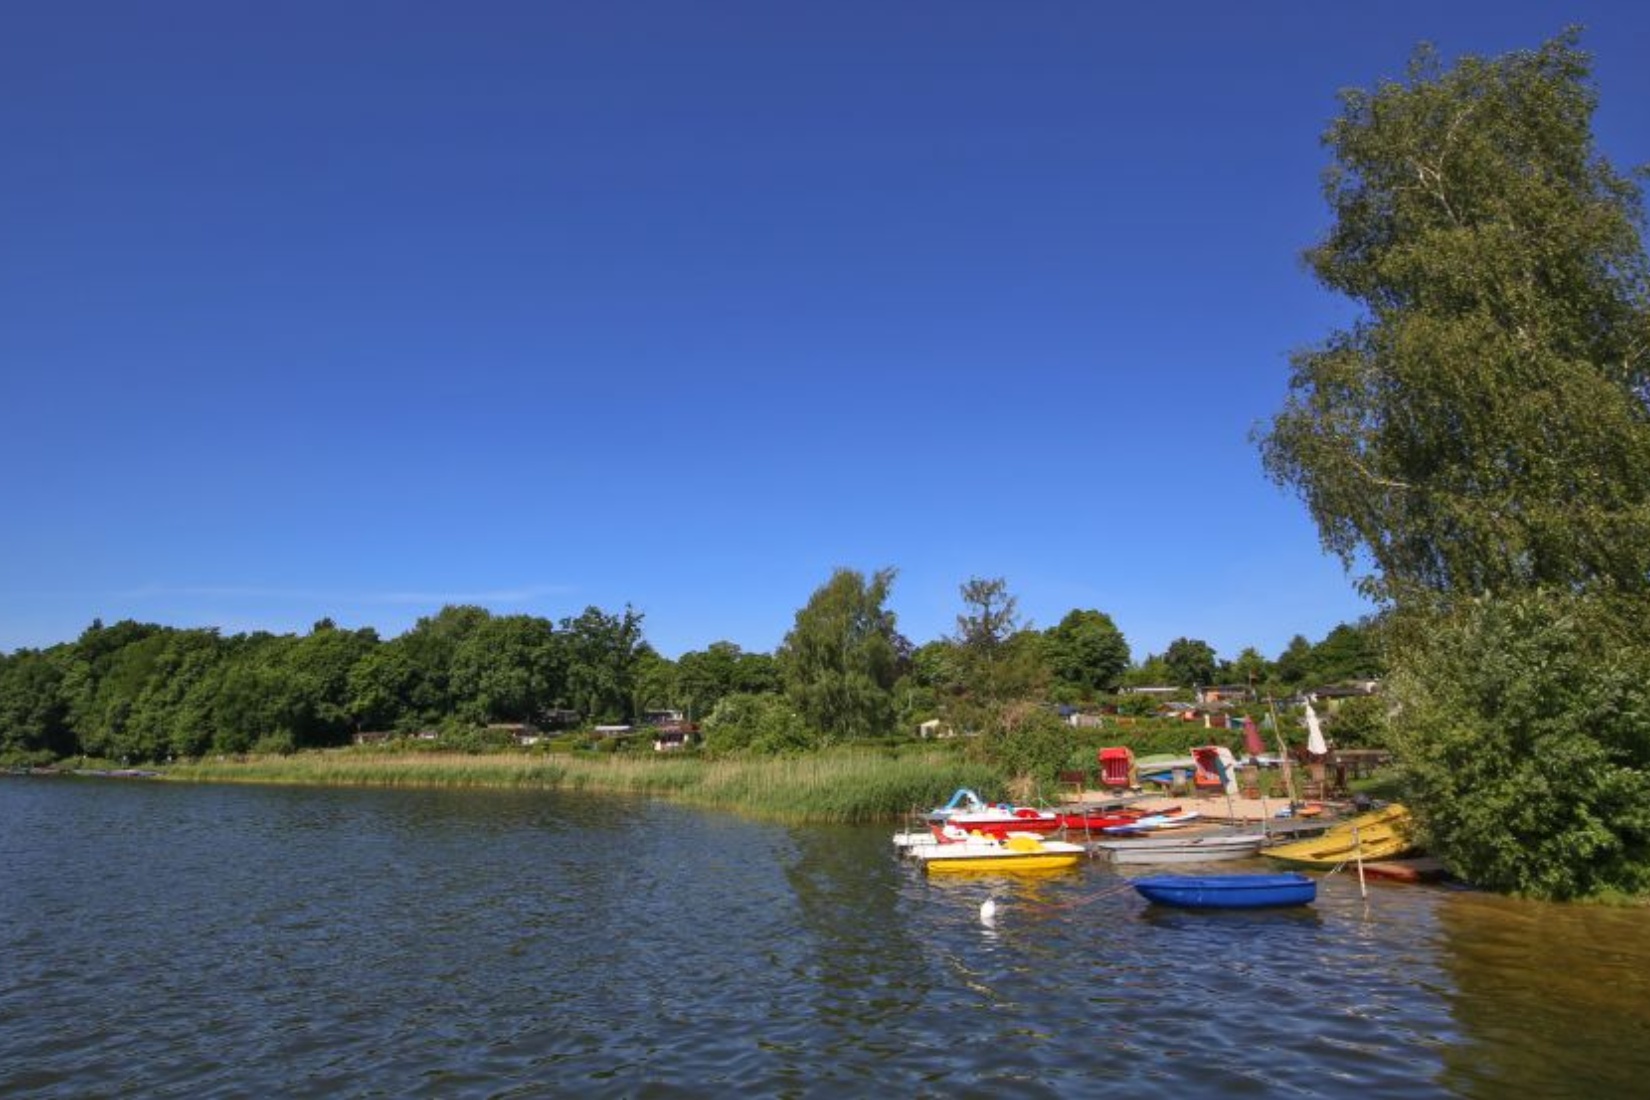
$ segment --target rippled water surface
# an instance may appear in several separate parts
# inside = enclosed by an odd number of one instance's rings
[[[1310,909],[1253,913],[1190,913],[1149,907],[1104,863],[1049,877],[934,880],[894,857],[886,828],[786,829],[656,802],[538,794],[255,789],[62,779],[0,779],[0,1096],[20,1096],[924,1096],[1157,1096],[1601,1097],[1650,1095],[1650,911],[1528,905],[1461,891],[1371,884],[1367,903],[1349,875],[1325,877]],[[989,896],[999,909],[989,926],[978,911]]]

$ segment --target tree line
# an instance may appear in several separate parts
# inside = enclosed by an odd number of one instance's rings
[[[531,615],[497,615],[477,606],[448,606],[391,640],[323,620],[303,635],[260,632],[227,636],[211,628],[185,629],[131,621],[93,624],[74,642],[0,655],[0,759],[21,763],[82,755],[129,762],[337,746],[363,731],[439,731],[460,742],[491,724],[633,724],[650,710],[675,710],[704,723],[715,747],[731,751],[776,751],[912,733],[928,718],[971,727],[989,725],[1010,702],[1090,704],[1129,684],[1249,683],[1283,694],[1303,686],[1380,672],[1369,624],[1341,625],[1315,645],[1298,635],[1274,661],[1249,648],[1226,662],[1204,641],[1182,638],[1137,662],[1110,615],[1075,609],[1046,631],[1021,623],[1003,581],[970,581],[957,634],[916,647],[904,638],[886,604],[895,576],[891,569],[870,576],[843,568],[815,593],[776,653],[748,652],[725,640],[670,660],[652,648],[635,609],[612,613],[593,607],[558,622]]]
[[[0,659],[0,753],[153,761],[215,753],[281,751],[344,744],[358,730],[466,729],[497,721],[526,721],[555,707],[568,707],[598,718],[629,714],[638,662],[647,651],[639,613],[608,614],[594,607],[560,622],[527,615],[498,616],[475,606],[450,606],[386,642],[371,629],[345,630],[324,619],[305,636],[253,633],[222,637],[216,629],[181,629],[129,621],[92,624],[76,641],[42,650],[22,650]]]

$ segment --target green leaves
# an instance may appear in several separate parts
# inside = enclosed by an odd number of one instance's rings
[[[1321,282],[1364,307],[1358,323],[1293,356],[1289,398],[1259,443],[1269,476],[1300,493],[1327,547],[1349,568],[1371,566],[1362,586],[1394,608],[1389,736],[1401,755],[1429,846],[1459,874],[1491,889],[1549,897],[1650,889],[1650,700],[1642,683],[1650,652],[1644,605],[1650,594],[1650,269],[1643,247],[1641,192],[1596,153],[1590,128],[1595,102],[1588,61],[1573,30],[1535,50],[1443,67],[1429,49],[1418,51],[1406,81],[1343,94],[1343,113],[1324,137],[1335,159],[1323,182],[1335,223],[1306,259]]]
[[[1389,735],[1405,766],[1431,849],[1462,877],[1486,888],[1541,897],[1570,898],[1612,890],[1650,890],[1650,745],[1645,738],[1650,692],[1641,675],[1650,655],[1623,612],[1587,595],[1539,592],[1464,603],[1451,615],[1413,624],[1403,667],[1388,683],[1395,713]]]
[[[1337,159],[1324,184],[1336,224],[1306,258],[1321,282],[1365,305],[1363,322],[1295,355],[1288,402],[1259,443],[1269,475],[1302,494],[1329,549],[1351,567],[1367,553],[1376,594],[1391,596],[1408,585],[1441,592],[1501,592],[1544,583],[1644,584],[1650,573],[1650,422],[1643,396],[1650,372],[1650,275],[1640,235],[1642,208],[1639,190],[1595,153],[1589,126],[1594,103],[1586,59],[1569,33],[1537,50],[1489,60],[1467,58],[1449,72],[1422,50],[1407,82],[1343,95],[1345,112],[1324,138]]]
[[[1044,634],[1044,654],[1057,680],[1093,693],[1113,690],[1130,663],[1130,651],[1126,639],[1109,615],[1096,610],[1073,610]]]
[[[482,608],[451,606],[387,643],[371,629],[345,631],[324,619],[306,636],[259,633],[220,638],[215,630],[182,630],[131,622],[89,628],[78,641],[47,651],[0,655],[0,755],[87,753],[136,761],[254,750],[258,745],[296,749],[344,744],[354,730],[426,729],[445,722],[536,721],[546,710],[575,705],[592,721],[631,719],[637,669],[651,653],[642,637],[642,616],[629,608],[614,616],[593,607],[555,627],[546,619],[523,615],[496,617]],[[766,672],[765,660],[743,671],[755,682]]]
[[[588,719],[602,721],[626,720],[632,717],[635,672],[639,658],[646,647],[642,632],[643,616],[627,605],[622,615],[607,614],[592,605],[576,618],[562,619],[561,638],[565,656],[566,694],[572,706]]]
[[[869,578],[854,570],[839,568],[796,615],[793,628],[787,635],[777,655],[779,671],[789,697],[804,721],[830,741],[882,736],[894,729],[893,686],[898,674],[898,640],[895,615],[884,606],[896,572],[884,568]]]
[[[1164,661],[1174,678],[1175,683],[1181,685],[1205,685],[1213,682],[1215,678],[1217,659],[1214,649],[1205,641],[1180,637],[1171,642],[1164,654]]]
[[[775,755],[804,751],[818,746],[819,736],[811,731],[788,699],[780,695],[737,693],[722,698],[703,723],[706,750],[720,754],[738,754]]]

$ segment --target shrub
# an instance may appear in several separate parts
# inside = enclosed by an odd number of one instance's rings
[[[264,735],[256,740],[252,747],[254,753],[260,755],[289,755],[296,751],[295,740],[291,732],[283,730]]]
[[[1499,600],[1475,600],[1449,615],[1434,617],[1408,631],[1408,644],[1397,648],[1390,685],[1396,714],[1389,736],[1402,764],[1409,802],[1422,822],[1428,848],[1461,877],[1488,889],[1556,900],[1616,891],[1640,893],[1650,888],[1650,691],[1643,675],[1650,658],[1641,615],[1621,613],[1593,597],[1537,592]]]
[[[982,742],[986,756],[995,765],[1011,776],[1052,787],[1058,772],[1066,767],[1072,748],[1072,729],[1047,709],[1032,705],[1009,707],[1002,716],[1000,729],[988,735]]]
[[[818,739],[806,726],[786,697],[770,694],[735,694],[724,697],[702,724],[706,752],[720,754],[742,753],[775,754],[807,750],[816,746]]]

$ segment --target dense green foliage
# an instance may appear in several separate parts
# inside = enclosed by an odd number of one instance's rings
[[[509,737],[484,733],[485,723],[541,722],[634,722],[645,710],[672,708],[706,721],[707,748],[741,752],[788,752],[826,740],[781,693],[777,659],[724,641],[672,661],[654,652],[640,637],[640,616],[629,610],[615,617],[592,609],[558,624],[528,616],[495,616],[482,608],[454,606],[422,619],[402,636],[380,642],[372,630],[346,631],[323,619],[305,636],[235,635],[130,622],[92,626],[74,643],[0,656],[0,763],[40,763],[80,755],[132,762],[342,745],[355,731],[438,732],[443,746],[505,744]],[[1031,703],[1060,702],[1092,709],[1121,705],[1125,713],[1150,716],[1160,703],[1149,696],[1111,696],[1098,689],[1127,645],[1105,614],[1083,609],[1045,633],[1019,628],[995,649],[1006,697],[985,708],[969,677],[970,659],[954,638],[927,643],[901,660],[902,638],[890,638],[898,677],[888,691],[899,734],[911,736],[929,718],[976,732],[1004,729],[1006,711]],[[1313,670],[1335,668],[1336,638],[1369,632],[1361,625],[1340,627],[1316,647],[1301,637],[1298,684],[1317,679]],[[1251,649],[1220,671],[1227,681],[1286,687]],[[720,704],[733,697],[741,700],[712,722]],[[1148,682],[1164,682],[1160,660]],[[1250,668],[1253,680],[1228,672]]]
[[[1307,259],[1321,282],[1363,306],[1360,322],[1294,358],[1289,400],[1260,442],[1267,471],[1302,495],[1326,545],[1349,566],[1371,565],[1365,589],[1388,602],[1393,719],[1386,739],[1401,749],[1430,848],[1460,874],[1495,889],[1557,898],[1650,887],[1645,769],[1650,720],[1641,686],[1650,636],[1644,609],[1650,589],[1650,266],[1642,244],[1643,205],[1637,184],[1613,170],[1593,146],[1589,63],[1571,32],[1537,50],[1443,67],[1423,48],[1404,82],[1344,94],[1345,112],[1325,136],[1336,160],[1325,181],[1335,224]],[[1340,639],[1336,661],[1347,672],[1373,662],[1352,639]],[[1286,651],[1278,672],[1291,675],[1296,654]]]
[[[1364,306],[1365,319],[1294,358],[1290,397],[1261,446],[1273,478],[1300,491],[1327,545],[1351,567],[1363,554],[1374,567],[1371,589],[1392,596],[1410,588],[1480,596],[1552,583],[1642,587],[1650,568],[1650,276],[1640,235],[1643,208],[1636,184],[1612,170],[1593,147],[1588,60],[1568,34],[1538,50],[1491,59],[1466,58],[1448,72],[1424,49],[1411,66],[1408,82],[1343,93],[1345,111],[1325,137],[1336,158],[1325,185],[1335,225],[1307,258],[1322,284]]]
[[[1171,682],[1177,684],[1204,685],[1216,682],[1218,659],[1213,647],[1201,640],[1181,637],[1171,642],[1162,658],[1171,675]]]
[[[1546,592],[1467,602],[1445,619],[1432,619],[1405,643],[1405,660],[1391,683],[1399,714],[1389,735],[1403,765],[1412,800],[1423,813],[1429,847],[1444,856],[1454,872],[1489,889],[1563,899],[1607,890],[1650,891],[1650,682],[1644,678],[1650,659],[1641,624],[1644,610],[1624,618],[1596,599]]]
[[[525,615],[496,617],[477,607],[448,607],[394,640],[382,643],[372,630],[347,631],[324,619],[305,636],[253,633],[223,638],[214,630],[182,630],[141,623],[93,624],[75,643],[0,657],[0,757],[21,760],[82,754],[134,762],[215,754],[286,751],[344,744],[356,730],[420,730],[447,725],[532,722],[559,708],[576,708],[592,721],[629,720],[633,714],[633,670],[650,653],[641,639],[639,614],[606,615],[593,607],[557,626]]]
[[[950,651],[944,666],[952,678],[944,687],[945,711],[952,727],[962,733],[984,736],[989,747],[1010,725],[1009,712],[1024,702],[1046,699],[1050,693],[1049,647],[1044,636],[1022,624],[1014,597],[1003,578],[970,578],[959,590],[965,609],[956,619],[956,635],[946,640]]]
[[[740,693],[723,697],[703,723],[705,749],[718,755],[738,753],[778,754],[801,751],[817,747],[820,739],[809,728],[788,698],[781,695]]]
[[[1108,614],[1075,609],[1047,632],[1022,625],[1004,580],[964,584],[958,634],[913,649],[897,632],[886,603],[893,571],[870,576],[839,569],[798,614],[795,627],[777,654],[747,653],[726,640],[670,660],[653,651],[642,636],[642,616],[629,608],[614,616],[593,607],[558,622],[527,615],[497,615],[475,606],[448,606],[389,641],[322,620],[306,635],[234,635],[132,622],[92,626],[74,643],[0,656],[0,764],[40,764],[75,756],[130,763],[291,752],[344,745],[360,732],[402,737],[385,748],[498,752],[513,747],[518,726],[570,731],[546,745],[556,751],[651,752],[652,736],[590,736],[591,725],[636,725],[650,712],[675,711],[700,722],[707,756],[793,755],[843,742],[891,744],[929,732],[967,734],[959,743],[976,762],[1040,788],[1089,751],[1091,735],[1060,720],[1070,710],[1152,716],[1161,704],[1157,696],[1109,694],[1108,689],[1129,676],[1127,643]],[[1273,671],[1251,648],[1217,673],[1243,669],[1247,681],[1264,686]],[[1304,668],[1313,667],[1317,648],[1299,638]],[[1159,657],[1148,670],[1159,684],[1168,670]],[[1340,628],[1323,645],[1346,633],[1366,634],[1365,625]]]
[[[885,735],[893,732],[895,709],[892,689],[898,676],[899,643],[894,615],[884,607],[894,576],[894,570],[881,570],[869,578],[854,570],[839,568],[796,615],[795,622],[776,655],[784,689],[805,721],[829,743]]]
[[[1032,784],[1032,789],[1053,790],[1057,773],[1069,765],[1072,756],[1073,730],[1047,708],[1028,705],[1010,707],[1001,715],[1000,722],[980,743],[985,757],[1008,774]]]
[[[730,641],[717,641],[704,650],[684,653],[675,663],[674,691],[667,694],[671,699],[678,700],[690,719],[711,714],[721,700],[736,693],[752,694],[769,693],[780,690],[776,660],[768,654],[747,653]]]
[[[1305,667],[1311,680],[1320,684],[1377,678],[1386,670],[1377,630],[1369,622],[1357,626],[1345,624],[1334,627],[1324,639],[1310,650]]]
[[[1127,641],[1110,616],[1097,610],[1072,610],[1054,627],[1044,633],[1043,653],[1056,683],[1090,694],[1115,690],[1130,662],[1130,651]]]
[[[25,763],[46,763],[74,752],[77,746],[67,721],[67,698],[62,689],[66,663],[54,654],[25,650],[8,657],[0,657],[0,752]]]

